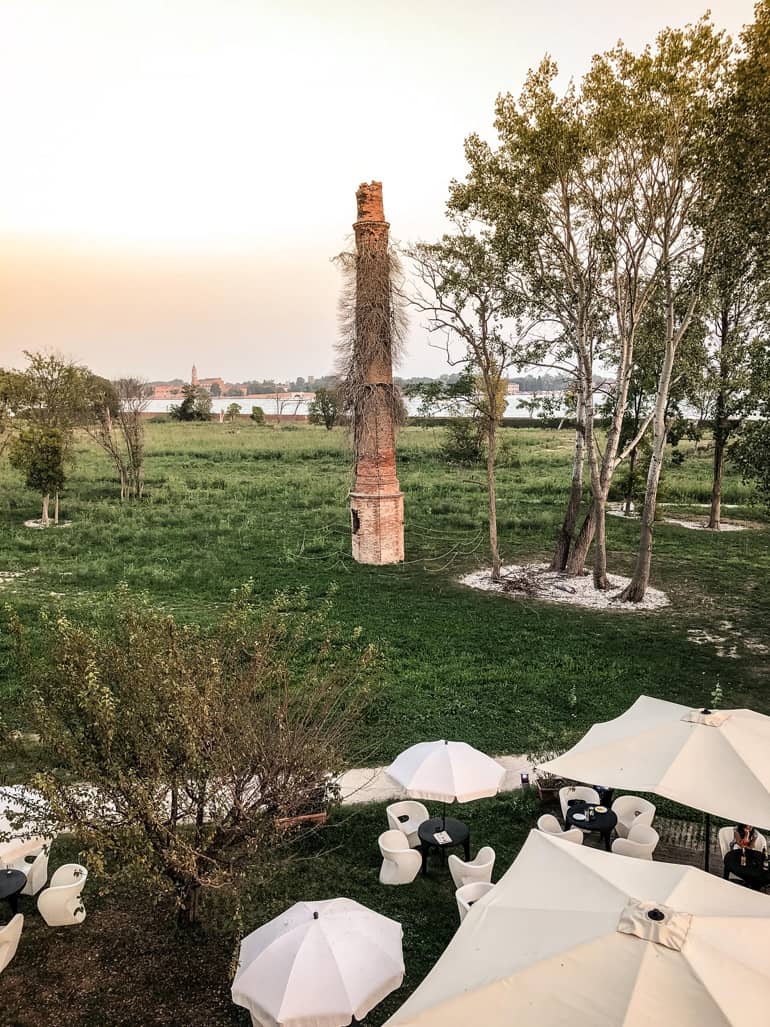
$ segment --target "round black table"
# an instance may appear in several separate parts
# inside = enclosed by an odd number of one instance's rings
[[[26,875],[21,871],[13,869],[0,869],[0,900],[4,900],[8,902],[13,916],[18,912],[18,896],[25,886],[27,879]]]
[[[617,815],[610,809],[603,813],[596,812],[596,807],[581,800],[573,800],[568,807],[565,819],[566,828],[578,827],[582,830],[599,833],[602,837],[607,851],[611,851],[611,834],[617,823]],[[586,820],[573,820],[576,813],[585,814]],[[594,811],[589,820],[589,811]]]
[[[437,817],[428,820],[419,825],[418,834],[422,856],[422,873],[427,874],[427,863],[429,852],[432,848],[438,849],[444,855],[445,850],[452,847],[462,845],[464,849],[465,861],[470,861],[470,834],[468,826],[460,821],[449,817],[445,818]],[[446,831],[450,838],[448,842],[437,842],[434,836],[436,832]]]
[[[770,885],[770,867],[766,868],[765,858],[762,852],[755,850],[745,850],[746,866],[741,865],[741,849],[737,847],[727,853],[724,858],[724,869],[723,878],[728,879],[730,874],[738,877],[755,890],[759,890]]]

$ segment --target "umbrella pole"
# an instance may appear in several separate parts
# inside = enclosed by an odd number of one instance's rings
[[[711,840],[710,842],[711,828],[710,816],[707,812],[705,815],[705,853],[704,868],[706,872],[709,872],[710,866],[710,848]]]
[[[442,830],[445,830],[446,812],[446,802],[443,803],[442,820]]]

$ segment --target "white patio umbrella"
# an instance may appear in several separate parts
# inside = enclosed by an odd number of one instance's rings
[[[283,914],[249,934],[241,943],[239,965],[232,987],[233,1002],[249,1010],[254,1024],[260,1027],[340,1027],[350,1024],[352,1018],[361,1019],[403,981],[402,925],[345,897],[323,901],[296,903]]]
[[[571,750],[543,765],[543,769],[580,781],[597,782],[613,787],[653,793],[716,816],[761,827],[770,827],[770,717],[745,709],[718,711],[700,710],[642,695],[620,718],[594,725]]]
[[[512,867],[486,895],[473,905],[438,963],[386,1026],[445,1027],[532,1025],[543,1027],[627,1027],[721,1027],[760,1022],[770,1004],[770,898],[693,868],[626,857],[564,842],[540,831],[532,831]]]
[[[391,765],[386,768],[386,772],[403,787],[409,796],[415,798],[441,801],[445,804],[455,801],[462,803],[497,794],[505,772],[504,768],[493,759],[464,742],[440,740],[417,743],[400,754]]]

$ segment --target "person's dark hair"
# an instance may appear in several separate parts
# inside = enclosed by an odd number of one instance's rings
[[[740,824],[736,824],[735,830],[741,835],[745,835],[746,832],[749,825],[738,823]],[[749,837],[749,841],[754,841],[756,837],[757,832],[755,827],[751,826]]]

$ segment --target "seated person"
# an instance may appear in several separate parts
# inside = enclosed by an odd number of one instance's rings
[[[735,825],[733,841],[731,843],[731,849],[752,849],[759,848],[758,838],[756,829],[752,825],[742,824]]]

